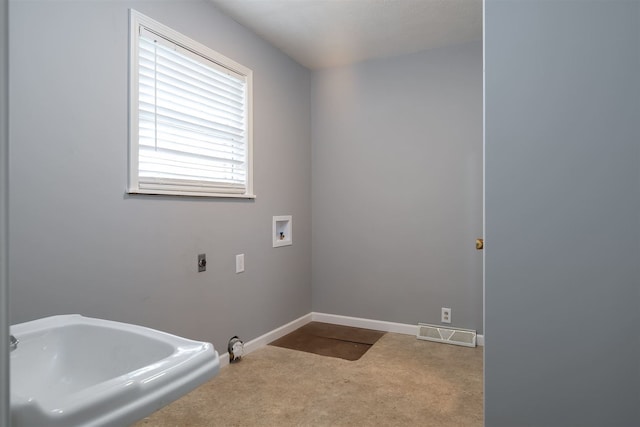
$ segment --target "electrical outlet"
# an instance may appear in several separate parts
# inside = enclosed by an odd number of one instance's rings
[[[441,322],[444,323],[451,323],[451,308],[442,307],[441,310]]]
[[[240,254],[236,255],[236,273],[239,273],[244,272],[245,268],[245,265],[244,254]]]
[[[198,256],[198,260],[197,264],[198,268],[198,272],[202,272],[206,271],[206,263],[207,265],[206,258],[206,254],[199,254]]]

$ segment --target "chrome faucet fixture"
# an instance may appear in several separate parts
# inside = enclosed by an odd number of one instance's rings
[[[17,349],[19,341],[15,336],[11,335],[10,336],[10,351],[13,351]]]

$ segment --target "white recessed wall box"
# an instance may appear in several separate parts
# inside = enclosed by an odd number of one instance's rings
[[[284,216],[274,216],[273,219],[272,235],[273,241],[273,247],[278,247],[292,245],[292,215],[286,215]]]

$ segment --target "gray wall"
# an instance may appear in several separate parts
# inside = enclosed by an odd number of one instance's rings
[[[482,254],[475,250],[474,239],[482,235],[482,45],[478,42],[393,58],[366,62],[352,66],[314,72],[312,79],[312,259],[313,307],[315,311],[412,324],[419,322],[440,323],[440,307],[452,307],[452,325],[482,330]]]
[[[12,323],[57,314],[74,313],[145,325],[192,338],[211,341],[223,353],[229,338],[236,334],[247,341],[311,311],[310,258],[310,72],[203,1],[13,1],[10,8],[11,62],[11,283]],[[127,169],[128,8],[132,7],[254,70],[254,125],[255,201],[137,196],[125,196]],[[273,249],[271,238],[272,215],[293,214],[295,237],[293,246]],[[206,273],[196,273],[196,255],[205,252],[209,262]],[[246,253],[246,272],[235,275],[235,254]]]
[[[9,331],[10,319],[8,311],[8,275],[7,271],[8,263],[8,161],[8,60],[9,53],[8,48],[8,0],[0,0],[0,130],[0,426],[9,426],[10,419],[9,400],[10,396],[9,377]]]
[[[557,2],[488,0],[485,8],[486,102],[486,273],[485,422],[490,427],[543,426],[640,426],[640,344],[638,336],[640,317],[640,3],[636,1],[571,1]]]

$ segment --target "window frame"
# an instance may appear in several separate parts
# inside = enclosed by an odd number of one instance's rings
[[[253,191],[253,74],[252,70],[192,39],[130,8],[129,19],[129,120],[128,169],[127,194],[136,194],[165,195],[183,196],[254,199],[256,197]],[[247,127],[246,144],[247,156],[246,163],[247,169],[245,193],[227,193],[211,191],[189,191],[188,185],[178,190],[175,185],[169,186],[153,185],[157,188],[141,188],[139,176],[139,110],[138,106],[139,98],[139,70],[138,63],[140,27],[141,27],[186,49],[218,65],[244,76],[246,80],[246,89]],[[191,186],[192,190],[199,187]]]

